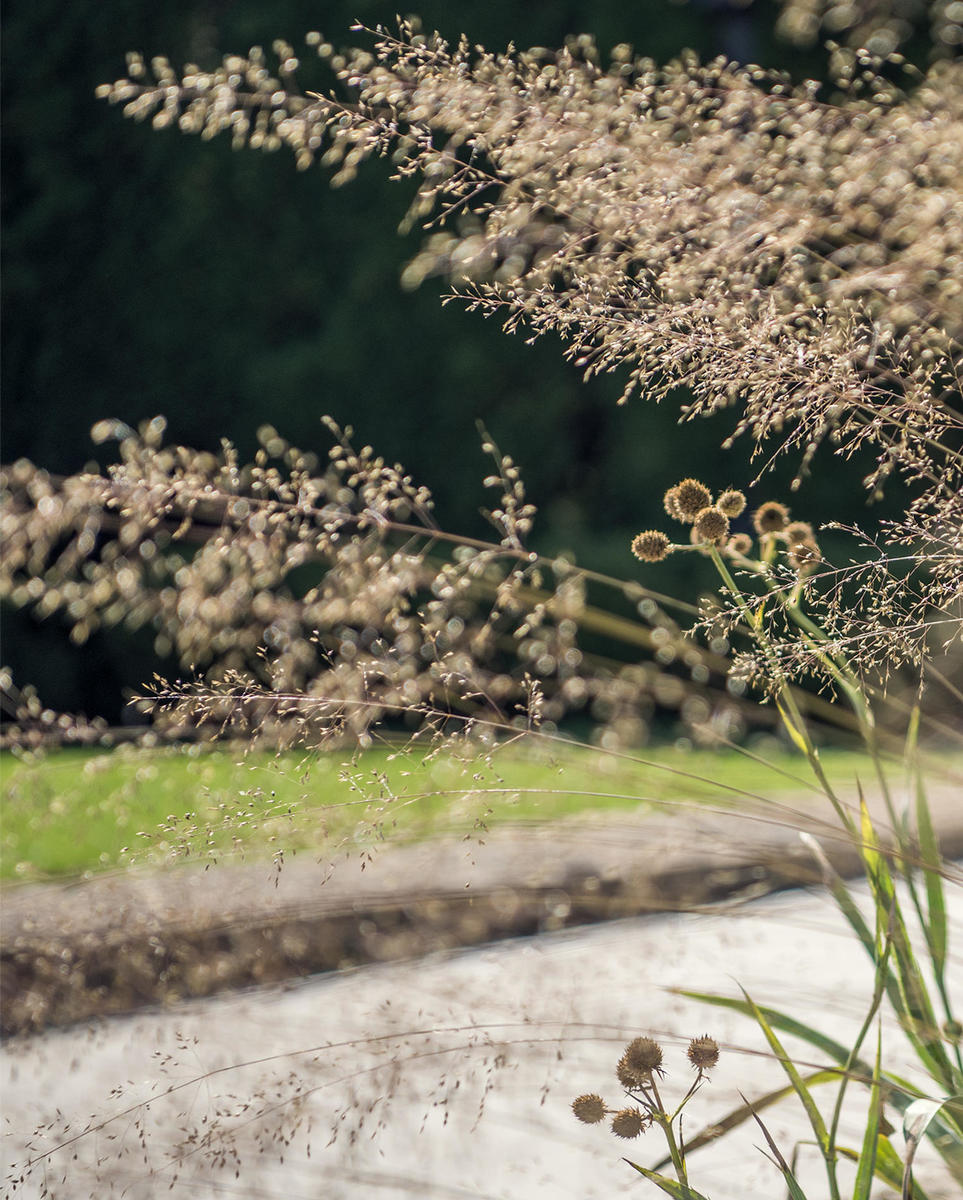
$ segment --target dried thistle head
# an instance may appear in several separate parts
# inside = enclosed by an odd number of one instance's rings
[[[747,501],[743,492],[735,489],[727,489],[720,494],[715,506],[728,518],[733,519],[741,515],[746,507]]]
[[[798,572],[802,573],[811,570],[821,562],[822,558],[818,544],[814,538],[810,537],[796,542],[789,548],[787,556],[791,566]]]
[[[789,509],[781,503],[776,501],[766,501],[755,510],[752,518],[754,527],[759,535],[777,533],[785,530],[789,517]]]
[[[712,1068],[717,1064],[719,1056],[719,1047],[715,1040],[708,1035],[704,1035],[701,1037],[692,1039],[687,1049],[687,1055],[692,1066],[701,1073]]]
[[[663,1052],[658,1043],[647,1037],[638,1037],[629,1043],[617,1065],[617,1076],[621,1084],[629,1090],[635,1087],[646,1086],[654,1073],[661,1074],[661,1066],[663,1059]]]
[[[665,512],[674,519],[680,521],[684,520],[679,507],[678,498],[678,485],[669,488],[665,493],[663,500]]]
[[[662,531],[650,530],[639,534],[632,540],[631,547],[632,553],[643,562],[655,563],[663,560],[671,552],[671,543],[668,537]]]
[[[588,1124],[595,1124],[601,1122],[605,1117],[608,1111],[603,1098],[596,1094],[587,1094],[577,1097],[572,1103],[572,1109],[575,1116],[579,1121]]]
[[[611,1126],[612,1132],[617,1136],[624,1139],[632,1139],[637,1137],[647,1126],[652,1120],[636,1108],[627,1108],[617,1112],[613,1118]]]
[[[815,536],[814,530],[811,524],[801,521],[794,521],[787,524],[782,532],[785,540],[790,547],[800,543],[814,540]]]
[[[712,504],[712,497],[708,488],[698,480],[691,478],[687,478],[675,486],[675,506],[682,521],[693,522],[703,510]]]
[[[753,548],[753,540],[750,535],[743,533],[738,533],[729,538],[725,548],[727,554],[739,557],[745,557],[749,555]]]
[[[699,541],[718,545],[722,544],[729,534],[729,520],[719,509],[713,506],[708,506],[700,511],[693,524],[693,534]]]

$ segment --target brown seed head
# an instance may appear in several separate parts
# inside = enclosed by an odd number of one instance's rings
[[[607,1111],[604,1100],[596,1094],[587,1094],[577,1097],[572,1104],[572,1109],[575,1116],[579,1121],[588,1124],[594,1124],[603,1120]]]
[[[640,1037],[633,1040],[626,1048],[617,1066],[617,1076],[624,1087],[629,1088],[646,1085],[650,1080],[653,1072],[660,1072],[663,1055],[661,1047],[653,1039]]]
[[[717,1064],[719,1056],[719,1048],[715,1040],[707,1035],[692,1039],[687,1050],[687,1054],[692,1066],[701,1072],[712,1068]]]
[[[647,1122],[642,1112],[634,1108],[629,1108],[618,1111],[613,1119],[611,1128],[613,1133],[620,1138],[629,1139],[637,1137],[646,1126]]]
[[[679,483],[673,490],[675,494],[676,505],[680,519],[687,522],[693,522],[701,511],[712,503],[711,494],[704,484],[692,478],[688,478]]]
[[[821,554],[817,543],[814,538],[808,538],[792,545],[789,550],[788,557],[790,563],[794,569],[800,572],[813,568],[821,561]]]
[[[762,504],[753,515],[753,523],[757,533],[763,534],[783,531],[788,523],[789,512],[785,505],[775,501],[769,501]]]
[[[715,506],[728,518],[736,518],[745,510],[747,502],[743,492],[733,489],[729,489],[720,494]]]
[[[669,538],[662,531],[650,530],[639,534],[632,540],[631,547],[632,553],[643,562],[658,562],[665,558],[670,551],[671,544]]]
[[[753,539],[747,534],[743,533],[739,533],[732,536],[729,540],[726,547],[726,552],[731,555],[745,556],[749,555],[753,547]]]
[[[783,531],[783,535],[790,546],[814,540],[814,532],[813,528],[808,522],[796,521],[788,524]]]
[[[693,531],[698,540],[718,545],[728,537],[729,531],[729,519],[716,507],[709,506],[704,508],[698,513],[693,526]]]
[[[678,484],[665,492],[664,499],[664,507],[667,514],[674,519],[681,521],[684,519],[682,516],[678,506]]]

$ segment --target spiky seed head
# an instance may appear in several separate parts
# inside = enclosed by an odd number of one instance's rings
[[[653,563],[663,560],[670,552],[671,543],[668,537],[660,531],[650,530],[639,534],[632,540],[631,547],[632,552],[640,561]]]
[[[809,538],[791,545],[788,555],[789,561],[794,569],[800,572],[813,568],[821,561],[821,555],[819,547],[814,538]]]
[[[707,1035],[691,1040],[687,1050],[687,1055],[692,1066],[700,1072],[711,1069],[717,1064],[719,1056],[719,1047],[715,1040]]]
[[[691,478],[687,478],[679,483],[674,490],[676,494],[676,506],[681,520],[688,522],[694,521],[701,511],[712,503],[711,494],[706,486],[699,481]]]
[[[752,551],[753,545],[753,540],[748,534],[742,533],[737,533],[730,538],[726,546],[726,550],[727,554],[745,557]]]
[[[745,509],[747,502],[744,492],[734,489],[728,489],[719,495],[716,506],[724,515],[731,519],[740,516]]]
[[[667,515],[682,522],[683,518],[678,505],[678,484],[665,492],[664,497],[664,507]]]
[[[633,1108],[628,1108],[618,1111],[613,1119],[611,1127],[614,1134],[620,1138],[629,1139],[637,1137],[646,1126],[646,1118],[640,1110]]]
[[[757,533],[762,534],[780,532],[785,529],[788,522],[789,513],[787,507],[779,502],[773,501],[767,501],[758,508],[753,515],[753,523]]]
[[[575,1116],[579,1121],[588,1124],[598,1123],[605,1118],[607,1110],[604,1100],[596,1094],[587,1094],[577,1097],[572,1103],[572,1109]]]
[[[814,541],[815,534],[812,525],[806,522],[798,521],[788,523],[783,531],[783,535],[790,546],[792,546],[809,541]]]
[[[660,1072],[663,1055],[661,1047],[652,1039],[645,1037],[638,1037],[628,1044],[617,1066],[617,1075],[623,1086],[629,1089],[647,1085],[651,1078],[653,1072]]]
[[[729,519],[719,509],[713,506],[707,506],[699,512],[694,522],[693,531],[699,541],[720,545],[729,535]]]

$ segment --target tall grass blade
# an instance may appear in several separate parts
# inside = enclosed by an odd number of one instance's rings
[[[775,1142],[761,1118],[753,1110],[752,1115],[761,1130],[772,1153],[771,1160],[782,1173],[787,1185],[789,1200],[807,1200],[806,1196],[793,1171]],[[745,1103],[750,1104],[742,1097]]]
[[[898,1153],[887,1136],[881,1133],[877,1136],[875,1171],[876,1177],[897,1190],[901,1189],[902,1185],[904,1165]],[[861,1161],[862,1152],[848,1147],[839,1147],[839,1153],[849,1160],[857,1163]],[[914,1182],[913,1200],[929,1200],[927,1193],[919,1184]]]
[[[755,1003],[744,989],[740,989],[773,1052],[778,1058],[806,1112],[815,1136],[824,1154],[828,1148],[828,1132],[818,1107],[797,1068],[781,1043],[763,1012]]]
[[[747,1100],[720,1119],[715,1121],[691,1140],[686,1142],[686,1154],[690,1153],[711,1143],[723,1135],[738,1127],[757,1113],[795,1094],[791,1083],[762,1095],[751,1101]],[[813,1072],[803,1077],[807,1086],[817,1086],[823,1083],[838,1081],[840,1073],[835,1069],[826,1069]],[[671,1157],[667,1156],[654,1165],[654,1170],[663,1170],[671,1161]]]
[[[853,1192],[853,1200],[870,1200],[878,1152],[880,1118],[882,1106],[882,1094],[880,1086],[882,1042],[882,1027],[878,1028],[877,1047],[870,1097],[869,1109]]]
[[[657,1185],[664,1193],[670,1196],[675,1200],[709,1200],[703,1194],[680,1182],[659,1174],[655,1171],[635,1163],[627,1159],[623,1159],[626,1163],[646,1178]]]
[[[917,832],[926,890],[928,918],[925,928],[925,932],[934,971],[942,988],[947,952],[947,917],[941,868],[942,864],[938,841],[933,826],[925,788],[921,773],[917,770],[915,791]]]

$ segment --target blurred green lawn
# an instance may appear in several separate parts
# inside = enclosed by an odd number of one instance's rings
[[[772,797],[805,790],[810,775],[803,759],[768,747],[765,764],[731,751],[714,752],[666,747],[625,758],[557,743],[544,753],[504,746],[488,759],[379,747],[354,755],[337,751],[278,755],[196,746],[148,749],[126,745],[110,750],[60,749],[30,762],[0,754],[3,803],[0,842],[0,876],[7,881],[63,877],[145,863],[160,863],[241,853],[262,858],[299,851],[331,852],[384,839],[407,841],[441,833],[464,832],[505,822],[544,822],[575,812],[636,809],[681,802],[737,805],[744,796]],[[830,776],[841,781],[871,776],[866,758],[854,753],[833,750],[824,757]]]

